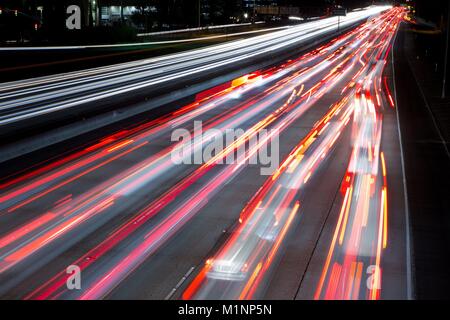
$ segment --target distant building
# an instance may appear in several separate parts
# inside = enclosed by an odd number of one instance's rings
[[[260,1],[256,1],[255,11],[258,17],[266,19],[277,20],[290,17],[297,17],[306,19],[315,18],[329,14],[329,8],[332,0],[322,0],[298,2],[296,5],[291,5],[291,2],[281,1],[262,0]],[[251,2],[251,0],[245,0],[243,1]],[[253,8],[253,4],[251,4],[252,8]]]
[[[254,8],[254,6],[258,7],[259,6],[276,6],[278,5],[278,1],[276,0],[242,0],[243,4],[243,8]]]

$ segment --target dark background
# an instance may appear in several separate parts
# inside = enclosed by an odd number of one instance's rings
[[[135,34],[140,31],[146,32],[195,27],[199,26],[199,10],[201,13],[200,24],[204,26],[253,21],[253,0],[96,0],[97,6],[135,6],[141,10],[132,17],[131,21],[123,21],[107,26],[97,26],[90,12],[91,1],[87,0],[0,0],[0,7],[2,11],[0,15],[0,42],[30,43],[38,43],[42,42],[58,44],[62,42],[107,43],[115,43],[132,41],[136,40]],[[341,5],[347,8],[353,8],[365,6],[372,4],[373,0],[255,0],[256,5],[271,5],[300,7],[302,13],[311,15],[326,14],[335,5]],[[70,4],[79,5],[82,11],[82,31],[66,30],[65,23],[66,16],[65,9]],[[144,30],[136,30],[135,24],[141,25]],[[153,12],[146,11],[147,7],[156,8]],[[39,6],[43,8],[42,16],[38,10]],[[248,13],[248,18],[243,18],[243,13]],[[263,17],[258,17],[259,21]]]

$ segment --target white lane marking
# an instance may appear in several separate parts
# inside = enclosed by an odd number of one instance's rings
[[[190,268],[186,273],[180,280],[177,284],[169,293],[165,298],[164,300],[169,300],[180,287],[193,271],[195,268],[194,266]]]

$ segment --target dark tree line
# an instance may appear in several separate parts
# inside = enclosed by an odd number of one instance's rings
[[[139,0],[134,2],[136,2],[141,18],[149,19],[154,22],[159,26],[166,25],[172,26],[179,25],[190,27],[198,26],[200,15],[200,21],[202,25],[209,24],[218,24],[230,22],[230,18],[240,13],[241,8],[240,3],[243,1],[235,0],[149,0]],[[153,13],[145,9],[151,7],[156,9]]]

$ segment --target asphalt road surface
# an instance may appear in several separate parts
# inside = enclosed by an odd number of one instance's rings
[[[7,176],[2,181],[0,199],[0,297],[16,299],[337,299],[407,299],[412,294],[408,216],[405,200],[402,159],[391,58],[393,42],[403,16],[402,9],[393,7],[323,46],[271,69],[258,71],[197,95],[195,103],[180,106],[174,111],[104,136],[92,144],[37,165],[30,158],[30,168]],[[52,112],[46,101],[78,100],[110,90],[107,79],[100,77],[97,84],[80,84],[80,97],[60,87],[50,93],[32,92],[33,87],[21,88],[21,99],[31,99],[40,106],[21,104],[22,115],[30,117],[38,111]],[[19,116],[15,111],[4,116],[5,121],[17,121]],[[131,83],[124,76],[125,86],[140,85],[133,74]],[[81,288],[70,287],[79,272]]]

